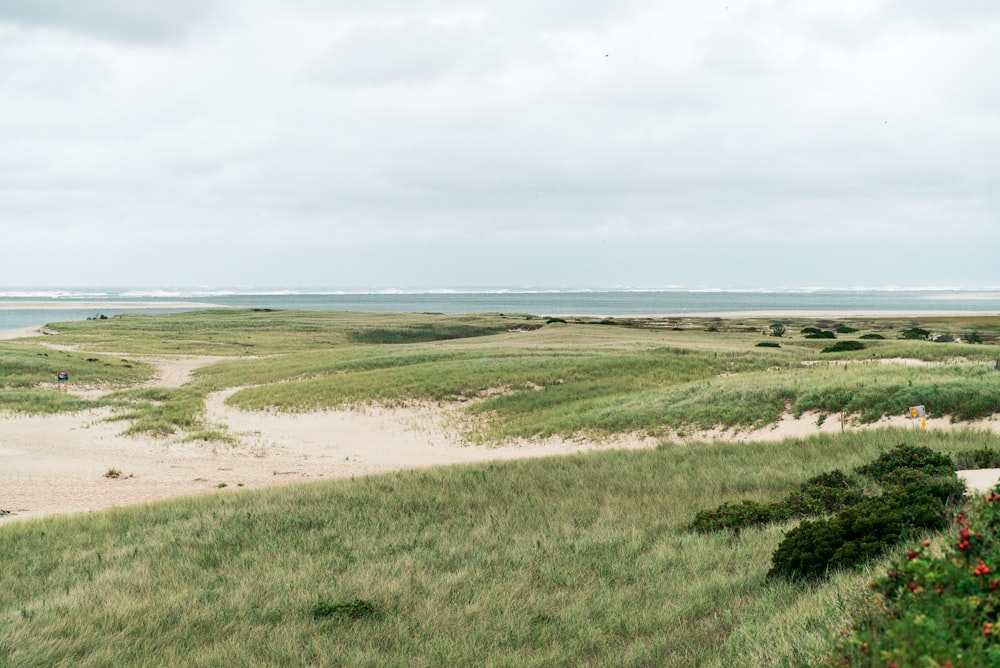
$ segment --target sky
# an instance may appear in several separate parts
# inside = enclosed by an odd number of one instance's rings
[[[643,287],[1000,286],[1000,88],[995,84],[1000,38],[1000,3],[990,0],[943,3],[930,0],[698,0],[571,0],[171,0],[0,0],[0,286],[30,286]]]

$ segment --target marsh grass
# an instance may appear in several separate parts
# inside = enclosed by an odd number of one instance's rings
[[[526,666],[648,665],[813,665],[828,652],[837,630],[845,625],[869,578],[865,571],[836,574],[829,582],[807,587],[765,580],[770,554],[781,539],[783,526],[746,530],[740,534],[691,535],[683,528],[697,510],[742,498],[777,499],[814,474],[837,466],[854,467],[905,440],[953,450],[984,447],[991,437],[977,433],[932,434],[881,430],[839,438],[823,437],[777,444],[723,444],[669,447],[653,451],[595,453],[558,458],[408,472],[253,492],[247,490],[88,515],[18,523],[1,527],[0,662],[15,665],[483,665]],[[361,600],[380,613],[348,624],[340,617],[314,614],[319,601],[333,606]]]

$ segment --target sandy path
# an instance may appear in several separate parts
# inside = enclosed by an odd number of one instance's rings
[[[224,405],[236,388],[207,397],[208,420],[234,436],[236,443],[184,443],[179,440],[121,436],[125,423],[104,421],[111,414],[106,410],[51,416],[0,416],[0,508],[13,514],[0,516],[0,523],[54,514],[82,512],[201,493],[223,493],[239,487],[259,488],[311,480],[351,476],[442,465],[547,456],[602,449],[655,447],[659,440],[624,437],[605,443],[583,440],[549,439],[544,441],[489,447],[465,443],[452,427],[456,409],[434,406],[356,411],[345,410],[298,414],[246,412]],[[839,416],[831,416],[819,427],[815,415],[799,417],[786,416],[776,427],[745,431],[714,430],[681,435],[666,440],[680,443],[703,440],[770,441],[841,431]],[[142,358],[158,367],[156,386],[179,387],[189,380],[193,370],[226,358],[216,357],[179,357],[175,358]],[[914,428],[908,419],[900,417],[865,426],[847,425],[852,431],[889,425]],[[1000,433],[1000,421],[993,419],[970,424]],[[952,429],[947,419],[928,420],[929,429]],[[111,468],[122,472],[119,478],[105,477]]]
[[[220,493],[240,487],[265,487],[323,478],[342,477],[440,465],[554,455],[600,448],[651,447],[657,443],[651,439],[625,438],[606,443],[553,439],[543,443],[488,447],[466,444],[447,425],[451,412],[437,407],[332,411],[295,415],[238,411],[223,402],[235,389],[207,397],[208,422],[218,425],[236,438],[237,443],[186,443],[179,440],[121,436],[125,423],[105,421],[111,414],[105,409],[70,415],[0,417],[0,509],[12,512],[0,517],[0,523],[54,514],[82,512],[202,493]],[[145,358],[159,369],[154,385],[178,387],[188,381],[193,370],[225,358],[209,357]],[[119,478],[105,477],[112,468],[122,472]],[[93,396],[96,391],[80,390],[80,394]]]

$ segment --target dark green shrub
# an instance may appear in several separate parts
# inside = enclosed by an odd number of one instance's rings
[[[780,344],[776,342],[765,341],[763,342],[756,343],[756,347],[773,348],[781,348]]]
[[[886,337],[880,334],[876,333],[869,333],[860,336],[859,339],[872,340],[885,340]]]
[[[931,337],[931,332],[927,330],[917,327],[904,330],[901,334],[901,338],[911,340],[929,340]]]
[[[837,327],[836,326],[835,331],[840,334],[847,334],[854,333],[859,331],[858,329],[847,325],[841,325]]]
[[[783,324],[775,323],[770,326],[771,331],[771,335],[775,337],[782,337],[787,332],[786,328]]]
[[[738,504],[725,503],[713,510],[698,512],[688,529],[700,533],[731,529],[736,531],[772,522],[777,522],[834,512],[859,502],[864,498],[854,481],[839,470],[834,470],[811,478],[802,484],[799,489],[787,495],[781,500],[766,504],[745,500]]]
[[[560,323],[564,323],[564,325],[567,321],[565,319],[556,317],[551,317],[546,319],[546,323],[549,324]]]
[[[725,503],[713,510],[699,511],[688,529],[700,533],[705,533],[730,529],[737,531],[748,527],[761,525],[775,520],[773,508],[774,504],[763,504],[753,501],[745,500],[737,504]]]
[[[826,347],[821,350],[821,353],[852,352],[851,351],[865,350],[865,345],[859,341],[840,341],[832,345]]]
[[[951,343],[956,341],[955,337],[949,334],[943,334],[934,339],[935,342],[940,343]]]
[[[983,340],[981,336],[978,332],[974,331],[965,336],[965,340],[967,343],[974,344],[982,344]]]
[[[859,502],[864,498],[856,481],[849,477],[838,469],[821,474],[807,480],[800,488],[800,493],[816,502],[819,510],[813,512],[826,513],[831,513],[855,504]]]
[[[805,327],[800,330],[800,333],[805,335],[812,334],[819,334],[823,331],[816,327],[808,326],[810,327]]]
[[[803,522],[787,534],[772,556],[772,566],[767,577],[820,578],[832,569],[855,567],[881,555],[904,539],[916,535],[916,531],[943,529],[947,524],[947,506],[920,484],[899,487],[893,493],[867,499],[840,512],[832,518]]]
[[[833,331],[829,330],[823,330],[816,333],[810,333],[805,335],[805,339],[835,339],[836,335]]]
[[[868,476],[881,484],[891,484],[893,477],[902,469],[909,469],[922,472],[927,475],[933,476],[950,475],[955,471],[954,463],[948,455],[933,450],[925,446],[913,446],[905,444],[901,444],[870,463],[855,468],[855,473]]]

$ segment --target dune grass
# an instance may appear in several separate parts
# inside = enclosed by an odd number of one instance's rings
[[[0,342],[0,410],[24,414],[45,414],[76,411],[107,405],[103,400],[83,399],[67,393],[53,391],[57,384],[56,375],[60,372],[69,372],[69,380],[66,384],[75,388],[110,390],[117,387],[126,387],[152,378],[152,369],[146,364],[116,356],[56,350],[31,343],[17,342]]]
[[[930,432],[882,429],[774,443],[701,444],[400,473],[261,491],[227,490],[216,495],[85,515],[0,525],[0,665],[164,665],[803,666],[820,664],[859,606],[874,569],[835,573],[828,581],[807,585],[766,578],[772,552],[790,525],[699,535],[684,530],[697,512],[727,502],[776,500],[819,472],[853,467],[904,442],[952,453],[995,445],[995,435],[973,431]],[[550,323],[528,316],[215,311],[165,316],[122,316],[108,321],[58,324],[63,343],[119,354],[57,353],[34,344],[0,345],[0,391],[57,403],[72,398],[38,387],[59,366],[79,363],[73,377],[118,390],[102,398],[133,431],[193,438],[226,438],[204,424],[204,397],[212,391],[245,386],[230,401],[242,407],[296,411],[368,403],[465,402],[468,435],[486,441],[525,437],[769,424],[788,411],[847,412],[864,421],[923,402],[931,413],[973,418],[996,410],[1000,374],[980,362],[1000,357],[998,346],[867,340],[868,349],[807,367],[827,342],[784,336],[781,349],[756,349],[768,330],[764,325],[679,320],[680,330],[647,321]],[[128,388],[150,377],[150,369],[126,362],[128,354],[225,354],[233,359],[199,370],[183,388]],[[877,357],[904,357],[950,363],[922,368],[860,363]],[[892,336],[905,324],[870,322],[841,340],[877,330]],[[972,323],[988,336],[1000,319]],[[66,404],[45,410],[76,410],[89,404]]]
[[[683,529],[697,511],[728,500],[777,498],[819,471],[857,465],[904,440],[947,450],[980,448],[992,439],[983,433],[926,433],[881,430],[774,444],[721,444],[663,448],[655,451],[595,453],[558,458],[408,472],[261,491],[243,491],[80,516],[11,524],[0,528],[0,665],[494,665],[499,666],[814,665],[825,656],[863,594],[868,571],[839,573],[825,583],[807,586],[765,579],[771,552],[781,539],[783,526],[748,530],[740,534],[690,534]],[[360,603],[373,613],[359,616],[317,615],[315,611]]]
[[[901,413],[910,405],[925,404],[930,413],[967,421],[992,414],[1000,407],[1000,377],[982,362],[1000,357],[1000,346],[899,340],[900,332],[916,323],[874,320],[839,322],[789,319],[787,330],[795,333],[814,325],[858,331],[839,335],[842,341],[876,329],[896,338],[866,342],[866,350],[832,355],[820,352],[830,341],[808,340],[800,333],[785,335],[780,349],[756,347],[761,340],[778,341],[765,321],[619,319],[612,321],[551,322],[525,315],[368,314],[333,312],[230,310],[167,315],[122,316],[99,322],[56,323],[62,342],[99,350],[118,350],[133,354],[223,354],[233,359],[200,370],[184,390],[155,397],[143,392],[120,392],[107,398],[138,433],[206,432],[200,401],[210,392],[234,387],[243,389],[228,399],[232,405],[251,410],[305,411],[371,404],[396,405],[413,401],[465,402],[465,437],[479,441],[589,434],[601,437],[634,431],[654,435],[714,427],[753,428],[776,423],[787,412],[846,413],[862,423]],[[948,327],[957,332],[973,327],[989,336],[1000,328],[992,319],[935,319],[930,328]],[[866,363],[880,359],[913,358],[938,365],[924,369]],[[49,403],[54,410],[79,406]]]

